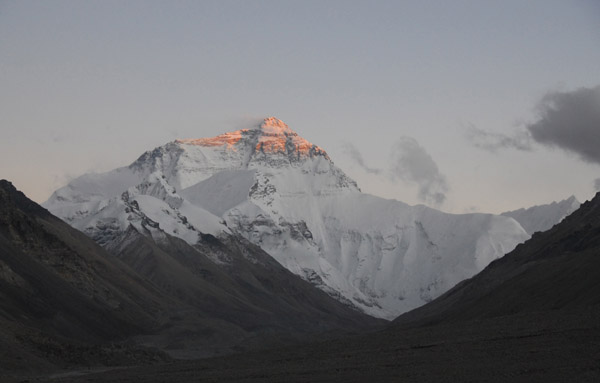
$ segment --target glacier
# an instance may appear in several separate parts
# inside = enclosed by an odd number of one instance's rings
[[[85,174],[54,192],[43,206],[108,249],[131,227],[157,241],[166,233],[180,238],[193,245],[205,234],[220,236],[239,235],[262,248],[285,267],[341,301],[375,317],[392,319],[437,297],[461,281],[474,275],[529,237],[520,224],[511,217],[488,214],[449,214],[421,205],[413,206],[363,193],[355,182],[336,166],[323,149],[305,140],[280,120],[270,116],[259,125],[209,138],[177,140],[144,153],[130,165],[100,174]]]

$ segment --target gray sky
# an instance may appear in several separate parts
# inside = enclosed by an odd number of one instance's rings
[[[87,171],[104,171],[130,163],[143,152],[177,138],[201,138],[243,127],[261,117],[275,115],[308,140],[326,149],[336,164],[356,180],[363,191],[413,204],[424,203],[455,213],[471,211],[497,212],[562,199],[574,194],[581,200],[589,199],[597,186],[600,168],[589,142],[561,132],[563,121],[582,114],[568,105],[600,84],[600,2],[594,0],[468,1],[74,1],[0,1],[0,178],[6,178],[39,203],[70,179]],[[597,139],[600,128],[592,122],[574,122]],[[586,110],[595,119],[593,97]]]

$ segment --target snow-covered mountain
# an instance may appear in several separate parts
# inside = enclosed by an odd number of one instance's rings
[[[281,121],[272,117],[264,120],[260,126],[224,134],[212,138],[177,140],[145,153],[129,166],[101,174],[85,174],[54,193],[43,206],[110,249],[130,226],[159,242],[166,232],[194,244],[202,233],[218,236],[240,235],[263,248],[285,267],[342,301],[353,305],[374,316],[390,319],[435,298],[460,281],[472,276],[528,238],[522,227],[512,218],[488,214],[447,214],[421,205],[415,206],[362,193],[355,182],[336,167],[324,150],[302,138]]]
[[[528,234],[531,235],[536,232],[542,232],[548,230],[561,221],[580,207],[581,203],[577,200],[575,196],[573,196],[558,202],[553,202],[549,204],[533,206],[527,209],[523,208],[517,210],[501,213],[501,215],[511,217],[518,221]]]

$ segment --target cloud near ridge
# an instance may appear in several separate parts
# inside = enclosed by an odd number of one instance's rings
[[[357,165],[368,173],[373,174],[382,174],[382,169],[372,168],[366,165],[362,155],[356,146],[348,142],[344,142],[342,148],[343,152]]]
[[[408,137],[403,137],[392,147],[391,170],[392,178],[415,183],[418,185],[418,195],[419,199],[429,205],[438,206],[442,205],[446,199],[446,195],[449,189],[445,176],[439,170],[437,165],[431,156],[414,138]]]
[[[449,189],[446,178],[439,170],[438,166],[431,156],[414,138],[408,137],[403,137],[393,145],[391,149],[390,161],[386,169],[377,168],[373,168],[367,165],[361,153],[357,147],[350,143],[344,143],[342,148],[344,153],[357,165],[367,173],[386,177],[393,182],[401,181],[416,184],[418,187],[418,199],[424,203],[431,206],[439,207],[445,202],[447,193]]]

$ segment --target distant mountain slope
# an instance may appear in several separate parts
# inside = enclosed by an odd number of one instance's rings
[[[600,303],[600,192],[592,200],[582,204],[580,208],[550,230],[536,234],[529,240],[504,257],[493,262],[479,274],[472,278],[464,281],[431,303],[403,315],[393,321],[398,325],[416,325],[440,323],[493,317],[525,312],[556,310],[577,310]]]
[[[546,231],[579,208],[580,202],[573,196],[559,202],[553,202],[549,204],[535,206],[502,213],[501,215],[511,217],[518,221],[529,235],[531,235],[536,232]]]
[[[158,243],[166,235],[178,237],[194,247],[205,233],[217,237],[240,236],[260,247],[286,268],[341,301],[376,317],[391,319],[404,312],[432,300],[460,281],[477,273],[493,260],[502,256],[528,237],[520,225],[512,218],[488,214],[448,214],[423,206],[414,206],[361,193],[355,182],[336,166],[324,150],[301,137],[280,120],[272,117],[264,120],[263,124],[209,138],[178,140],[146,152],[130,165],[102,174],[85,174],[54,193],[44,206],[67,222],[84,232],[111,251],[130,226]]]

